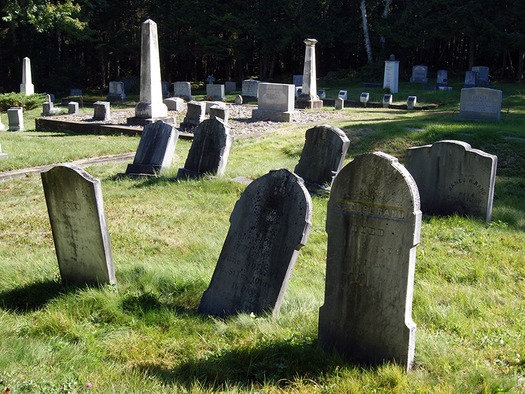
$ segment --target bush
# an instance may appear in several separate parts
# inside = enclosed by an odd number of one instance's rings
[[[5,112],[8,109],[12,107],[21,107],[25,110],[30,110],[35,108],[43,104],[47,99],[46,95],[39,94],[35,94],[27,96],[25,94],[10,92],[12,93],[0,94],[0,110]]]

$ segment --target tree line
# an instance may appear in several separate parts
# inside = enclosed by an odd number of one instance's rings
[[[381,81],[383,62],[391,53],[401,60],[401,72],[409,75],[412,64],[426,64],[431,71],[447,69],[450,75],[459,77],[474,65],[489,66],[494,79],[523,80],[525,54],[525,7],[522,0],[390,0],[230,0],[226,2],[190,0],[0,0],[0,92],[17,91],[21,80],[22,59],[27,56],[31,59],[33,79],[38,91],[68,92],[71,87],[103,89],[110,80],[138,79],[140,64],[140,24],[149,17],[158,24],[163,79],[173,82],[182,80],[202,82],[211,74],[219,81],[232,80],[239,81],[251,77],[269,81],[291,81],[291,75],[302,73],[305,38],[317,38],[317,75],[329,78],[357,78]]]

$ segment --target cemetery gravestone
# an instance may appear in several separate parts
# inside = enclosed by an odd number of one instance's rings
[[[8,131],[23,131],[24,129],[23,112],[23,108],[19,107],[12,107],[7,110],[8,120]]]
[[[250,313],[259,314],[267,312],[277,315],[300,249],[306,243],[311,227],[312,201],[300,178],[286,169],[272,171],[249,184],[237,202],[230,218],[230,228],[208,289],[204,292],[199,308],[200,313],[223,317],[238,313]]]
[[[340,129],[329,125],[320,125],[307,130],[305,136],[305,142],[300,159],[293,171],[303,179],[308,190],[315,192],[319,190],[329,190],[334,178],[342,166],[349,144],[349,140],[345,133]]]
[[[412,75],[410,79],[410,82],[417,83],[427,83],[428,81],[428,76],[427,78],[428,71],[428,67],[424,65],[417,65],[412,67]]]
[[[34,94],[34,86],[32,82],[31,65],[30,59],[26,56],[23,60],[22,71],[22,82],[20,86],[20,92],[26,95],[30,95]]]
[[[206,106],[204,102],[191,101],[187,103],[187,111],[185,117],[181,126],[183,128],[192,128],[198,125],[205,119]]]
[[[476,73],[473,71],[466,71],[465,74],[464,86],[465,88],[472,87],[476,86]]]
[[[225,96],[225,86],[222,84],[209,84],[207,85],[206,86],[206,96],[210,97],[214,100],[224,100]]]
[[[179,112],[183,111],[185,107],[184,102],[184,100],[180,97],[170,97],[172,98],[167,98],[163,101],[164,103],[167,107],[169,111],[174,111]]]
[[[191,101],[192,99],[191,90],[191,86],[190,82],[175,82],[174,84],[173,82],[174,93],[174,97],[178,97],[182,98],[187,101]]]
[[[77,102],[69,102],[68,105],[68,114],[78,114],[79,110],[79,103]]]
[[[478,87],[473,88],[464,88],[461,90],[460,103],[460,109],[459,120],[465,120],[492,121],[500,121],[502,100],[502,91],[493,89]]]
[[[207,174],[221,176],[225,170],[233,138],[230,134],[230,128],[218,118],[205,120],[197,126],[194,132],[194,136],[190,150],[186,160],[184,168],[180,168],[177,175],[177,179],[199,178]]]
[[[232,81],[226,81],[224,85],[225,85],[225,93],[229,93],[237,91],[237,89],[236,82]]]
[[[258,89],[259,81],[251,79],[247,80],[243,80],[242,87],[242,94],[243,98],[258,98]]]
[[[476,73],[476,86],[488,86],[489,84],[489,67],[483,66],[476,66],[474,67],[470,70]]]
[[[388,88],[391,93],[398,93],[399,65],[399,61],[395,59],[394,55],[391,55],[389,60],[385,60],[384,75],[383,88]]]
[[[169,91],[169,85],[168,81],[162,81],[161,85],[162,91],[162,97],[164,98],[168,98],[170,94]]]
[[[407,149],[405,166],[417,183],[421,197],[421,208],[424,214],[449,215],[456,213],[463,215],[480,217],[488,222],[491,218],[497,163],[497,157],[479,150],[473,149],[468,143],[452,140],[445,140],[428,145]]]
[[[51,116],[53,113],[54,106],[52,102],[48,101],[43,103],[43,107],[42,116]]]
[[[93,120],[106,121],[110,120],[110,102],[98,101],[93,104],[94,111]]]
[[[237,105],[242,105],[243,103],[243,99],[242,95],[237,95],[235,98],[234,103]]]
[[[436,81],[438,86],[447,86],[448,82],[448,74],[447,70],[438,70],[437,75],[437,79]]]
[[[299,75],[293,75],[293,82],[294,86],[298,87],[302,87],[303,83],[303,75],[301,74]]]
[[[109,101],[114,100],[121,100],[121,101],[126,99],[124,84],[124,82],[120,81],[110,81],[109,84],[109,92],[108,97],[107,97]]]
[[[416,108],[415,107],[417,102],[417,96],[409,96],[407,99],[407,108],[408,110],[412,110]]]
[[[383,106],[384,108],[388,108],[392,103],[393,102],[393,98],[392,94],[385,94],[383,97]]]
[[[365,107],[369,100],[369,93],[365,92],[362,92],[360,96],[360,101]]]
[[[340,90],[338,94],[338,97],[344,100],[347,100],[347,91],[345,90]]]
[[[72,88],[71,90],[70,88],[70,96],[75,97],[79,97],[83,95],[83,93],[81,89],[76,88]]]
[[[321,347],[328,351],[334,350],[347,358],[370,364],[378,364],[384,361],[393,361],[411,369],[414,359],[416,326],[411,317],[416,250],[419,241],[421,222],[421,212],[419,208],[419,194],[416,184],[406,169],[393,157],[380,152],[359,155],[338,173],[333,184],[328,204],[326,227],[328,242],[324,306],[320,307],[318,340]]]
[[[125,175],[158,175],[163,171],[167,169],[171,166],[179,132],[171,125],[160,120],[152,124],[145,125],[141,137],[134,159],[133,163],[127,166]]]
[[[337,97],[335,100],[335,108],[336,110],[340,110],[344,109],[344,102],[345,100],[341,97]]]
[[[318,41],[312,38],[308,38],[303,41],[305,45],[305,56],[303,72],[303,78],[302,89],[295,104],[299,108],[323,108],[323,101],[319,99],[317,92],[316,61],[315,46]]]
[[[217,105],[213,105],[215,106],[210,107],[210,113],[209,111],[210,119],[214,119],[218,118],[222,120],[225,124],[227,124],[229,119],[229,110],[226,108]]]
[[[80,168],[73,165],[59,165],[41,175],[62,282],[70,284],[95,284],[116,283],[109,237],[105,216],[100,181],[96,179]]]
[[[295,101],[295,97],[294,93],[295,89],[294,85],[266,83],[259,83],[258,104],[258,108],[252,111],[252,118],[256,120],[267,120],[281,122],[290,122],[294,119],[296,112],[294,108]]]
[[[227,108],[226,103],[225,103],[221,101],[206,101],[205,104],[205,114],[208,115],[210,114],[210,111],[212,107],[217,106],[221,108],[226,109]]]
[[[318,95],[320,99],[322,99],[326,98],[326,91],[324,90],[318,90]]]

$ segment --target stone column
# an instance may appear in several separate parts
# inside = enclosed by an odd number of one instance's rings
[[[149,19],[142,24],[141,48],[140,94],[140,101],[135,110],[135,114],[137,118],[145,118],[157,119],[167,117],[167,107],[163,102],[158,41],[157,24],[153,21]]]
[[[22,82],[20,86],[20,92],[26,95],[29,95],[34,94],[34,86],[32,82],[32,80],[30,60],[27,56],[23,59],[22,76]]]
[[[306,46],[305,51],[305,57],[303,75],[302,93],[298,98],[297,106],[300,108],[322,108],[323,104],[322,100],[320,100],[317,94],[316,71],[315,44],[319,41],[309,38],[304,40]]]

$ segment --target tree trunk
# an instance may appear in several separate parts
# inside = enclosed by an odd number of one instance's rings
[[[524,70],[525,56],[525,50],[523,49],[519,50],[518,59],[517,71],[516,76],[518,81],[522,81],[523,79]]]
[[[382,15],[382,19],[385,20],[388,18],[389,10],[393,0],[385,0],[385,6]],[[386,40],[384,36],[382,34],[380,38],[381,45],[381,49],[384,50],[385,48]]]
[[[364,38],[364,42],[367,54],[367,59],[369,64],[372,63],[373,59],[372,48],[369,36],[366,7],[366,0],[361,0],[360,9],[361,9],[362,21]]]

